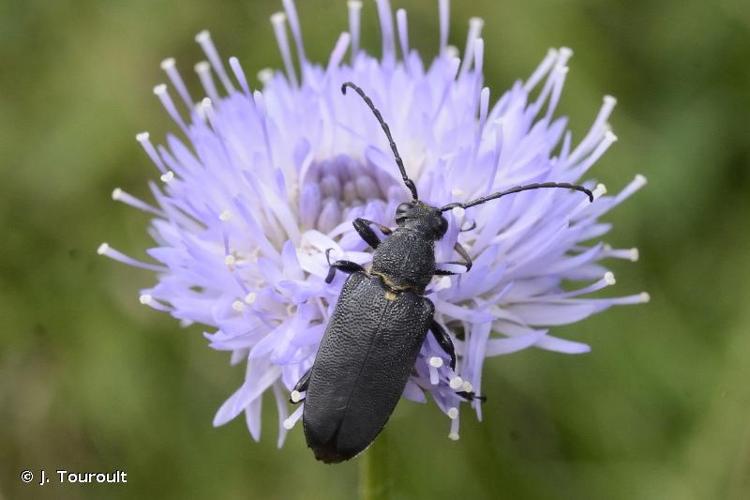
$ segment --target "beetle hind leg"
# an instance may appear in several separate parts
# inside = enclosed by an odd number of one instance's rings
[[[477,395],[474,391],[457,391],[456,394],[467,401],[471,402],[475,400],[478,400],[483,403],[487,400],[486,396],[481,395]]]
[[[430,326],[430,330],[441,347],[450,357],[450,365],[451,369],[455,370],[456,360],[455,348],[449,335],[443,327],[433,319]]]
[[[303,375],[296,384],[291,393],[289,401],[293,404],[297,404],[305,400],[302,394],[307,390],[309,383],[311,375],[312,368],[309,368]]]

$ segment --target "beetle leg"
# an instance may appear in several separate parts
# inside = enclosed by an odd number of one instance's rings
[[[449,276],[461,274],[462,273],[458,273],[451,271],[440,269],[436,269],[434,273],[435,276]]]
[[[455,349],[452,341],[450,337],[443,327],[433,319],[430,326],[430,330],[441,347],[450,357],[450,365],[451,369],[455,370],[456,360]]]
[[[479,400],[483,403],[486,402],[486,396],[478,395],[472,391],[473,392],[461,391],[457,391],[456,394],[462,398],[470,402],[475,400]]]
[[[388,235],[392,233],[392,229],[373,221],[361,218],[356,218],[353,223],[355,229],[363,240],[372,248],[376,249],[380,243],[380,240],[376,234],[370,226],[374,225],[378,227],[383,234]]]
[[[462,265],[467,269],[463,272],[468,272],[472,268],[473,262],[467,251],[465,249],[460,243],[456,242],[454,246],[455,251],[458,253],[463,260],[461,261],[451,261],[440,264],[449,264]],[[460,274],[455,272],[439,269],[437,269],[434,274],[440,276],[446,276]]]
[[[477,226],[476,221],[474,220],[472,220],[469,226],[470,227],[464,228],[463,227],[458,231],[461,232],[467,232],[472,230],[476,228]]]
[[[290,400],[289,401],[293,404],[297,404],[305,399],[301,397],[301,393],[306,392],[309,384],[312,368],[310,368],[304,373],[295,386],[290,396]]]
[[[458,242],[455,243],[454,248],[459,255],[464,259],[463,265],[465,265],[467,273],[472,267],[473,263],[471,258],[465,248]]]
[[[339,260],[332,263],[330,261],[330,252],[332,249],[326,249],[326,257],[330,266],[328,274],[324,281],[330,284],[333,280],[336,270],[340,270],[348,274],[360,271],[364,273],[365,269],[362,266],[354,262],[346,260]]]

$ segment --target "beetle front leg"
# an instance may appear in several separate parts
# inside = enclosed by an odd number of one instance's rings
[[[383,234],[388,235],[392,234],[392,230],[386,226],[373,221],[361,218],[356,218],[353,223],[354,228],[360,236],[371,248],[376,249],[380,243],[380,240],[373,230],[370,226],[374,225],[378,227]]]
[[[450,337],[443,327],[433,319],[430,326],[430,330],[440,346],[450,357],[450,366],[452,370],[455,370],[456,360],[455,349],[452,341]]]
[[[330,284],[333,280],[336,270],[340,270],[348,274],[360,271],[364,273],[365,269],[362,266],[354,262],[346,260],[341,260],[331,263],[330,260],[330,252],[332,249],[326,249],[326,257],[330,266],[327,277],[325,278],[325,282]]]
[[[293,389],[291,393],[289,401],[293,404],[297,404],[303,400],[301,393],[306,392],[309,384],[312,368],[307,370],[299,380]]]

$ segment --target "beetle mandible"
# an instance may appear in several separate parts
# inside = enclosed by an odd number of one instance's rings
[[[433,319],[434,305],[425,295],[425,289],[433,277],[458,274],[436,266],[433,244],[445,235],[449,224],[442,213],[457,207],[469,208],[512,193],[541,188],[564,188],[584,192],[593,202],[593,192],[580,185],[549,182],[523,185],[475,199],[466,203],[454,202],[439,208],[427,204],[419,199],[415,183],[409,178],[387,123],[366,93],[353,82],[345,82],[340,89],[344,95],[349,87],[360,95],[379,122],[387,138],[404,183],[412,195],[412,200],[397,207],[395,215],[396,228],[392,229],[373,221],[357,218],[353,223],[355,230],[374,251],[371,268],[367,270],[358,264],[347,260],[329,261],[330,248],[325,254],[331,267],[325,281],[330,284],[337,270],[349,274],[337,301],[312,367],[301,377],[290,396],[293,404],[304,400],[303,424],[306,441],[318,460],[328,463],[344,462],[365,450],[374,440],[387,422],[403,392],[428,330],[450,358],[450,367],[455,369],[456,357],[452,341],[445,329]],[[473,261],[459,242],[453,247],[462,260],[445,263],[463,265],[468,273]],[[480,397],[468,392],[457,391],[458,395],[469,400]],[[387,238],[381,241],[372,226],[377,227]]]

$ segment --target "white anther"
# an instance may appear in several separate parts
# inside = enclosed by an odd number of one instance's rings
[[[461,207],[455,207],[451,209],[451,211],[455,218],[461,219],[464,217],[465,213],[465,209]]]
[[[455,441],[459,440],[459,434],[454,432],[450,432],[448,436],[451,440]]]
[[[262,83],[265,84],[270,81],[273,77],[274,72],[272,69],[268,68],[264,68],[259,71],[257,75],[258,80]]]
[[[443,366],[443,359],[439,357],[435,356],[434,356],[429,359],[429,365],[435,368],[439,368]]]
[[[237,300],[232,303],[232,307],[236,312],[240,312],[244,311],[245,307],[245,303],[239,300]]]
[[[225,266],[226,265],[230,267],[233,266],[236,262],[236,258],[232,255],[226,255],[224,259]]]
[[[106,254],[109,251],[110,247],[108,244],[109,243],[102,243],[97,249],[97,254],[102,255]]]
[[[201,30],[195,37],[195,41],[199,43],[202,43],[210,39],[210,33],[206,30]]]
[[[559,50],[559,57],[565,60],[569,59],[573,55],[574,51],[570,48],[568,47],[561,47]]]
[[[459,414],[459,410],[457,408],[453,407],[452,407],[448,409],[447,414],[448,417],[453,420],[457,418]]]
[[[283,427],[287,430],[291,430],[294,426],[296,422],[290,417],[290,418],[285,419],[283,422]]]
[[[472,17],[469,19],[469,23],[470,29],[472,29],[477,30],[482,28],[484,24],[484,22],[483,18],[477,17]]]
[[[456,46],[452,45],[448,45],[446,48],[446,53],[449,58],[458,58],[460,54],[459,50]]]
[[[457,376],[452,378],[449,382],[449,387],[452,389],[456,390],[462,387],[463,383],[463,379],[459,376]]]
[[[276,12],[270,16],[270,19],[273,24],[283,24],[286,20],[286,14],[283,12]]]
[[[633,262],[635,262],[639,260],[639,252],[638,248],[632,248],[630,251],[630,260]]]
[[[302,399],[302,393],[294,389],[291,393],[290,398],[293,403],[299,403]]]
[[[647,178],[641,174],[637,174],[635,177],[635,181],[636,183],[639,187],[644,185],[647,184]]]
[[[250,292],[245,296],[244,300],[246,304],[251,305],[256,301],[257,297],[256,293],[254,292]]]
[[[610,95],[606,95],[603,97],[603,101],[604,105],[609,106],[613,106],[617,103],[617,99],[614,97]]]
[[[607,189],[605,185],[600,183],[595,188],[592,193],[595,200],[607,193]]]
[[[167,90],[167,85],[163,83],[156,85],[153,89],[153,93],[156,95],[166,94]]]
[[[219,216],[219,219],[224,222],[225,222],[229,221],[232,217],[232,213],[228,210],[223,210]]]
[[[175,67],[176,63],[175,59],[171,57],[165,59],[160,63],[160,67],[165,71],[169,69]]]
[[[465,392],[473,392],[473,385],[468,381],[464,381],[462,385],[462,390]]]
[[[123,192],[121,188],[118,187],[113,190],[111,195],[113,200],[118,201],[122,195]]]
[[[610,143],[617,142],[618,138],[611,130],[607,130],[604,137],[604,140]]]
[[[607,285],[613,285],[617,282],[616,281],[614,274],[611,272],[607,272],[604,276],[604,280]]]
[[[209,97],[205,97],[201,100],[200,105],[204,110],[211,109],[212,107],[212,101]]]
[[[641,304],[642,303],[646,303],[650,302],[650,294],[649,294],[646,292],[641,292],[640,296],[639,296]]]
[[[148,141],[150,136],[149,132],[141,132],[135,135],[137,141],[142,143]]]
[[[196,73],[201,74],[201,73],[210,72],[210,63],[207,61],[200,61],[194,65],[194,69]]]
[[[153,297],[149,294],[141,294],[139,298],[140,303],[144,305],[148,305],[149,304],[153,301]]]
[[[171,171],[168,171],[164,174],[160,176],[161,181],[165,183],[168,183],[174,180],[175,175],[173,171],[169,170]]]

